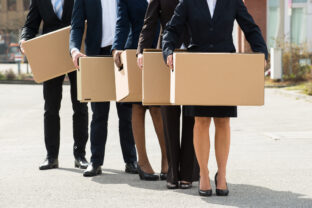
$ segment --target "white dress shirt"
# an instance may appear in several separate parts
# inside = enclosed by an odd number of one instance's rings
[[[217,0],[207,0],[207,3],[210,11],[211,17],[212,19],[213,17],[216,5]]]
[[[114,40],[115,32],[117,17],[117,5],[116,0],[101,0],[102,8],[102,25],[103,23],[102,30],[102,39],[101,46],[102,48],[105,47],[112,45]]]

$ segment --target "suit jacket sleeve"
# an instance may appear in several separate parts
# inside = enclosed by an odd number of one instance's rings
[[[254,52],[260,52],[265,54],[266,61],[268,58],[268,50],[260,29],[256,23],[254,21],[252,17],[249,13],[243,1],[241,0],[236,0],[238,1],[237,5],[237,9],[236,18],[237,21],[244,33],[246,38]]]
[[[187,0],[182,0],[178,5],[176,8],[173,16],[169,23],[167,24],[164,32],[162,44],[163,54],[165,62],[166,62],[168,56],[171,55],[179,43],[180,37],[184,31],[187,19],[187,10],[186,12],[187,4]]]
[[[30,4],[29,12],[24,26],[23,26],[20,39],[28,40],[33,38],[38,34],[40,25],[42,20],[36,0],[32,0]]]
[[[81,48],[82,40],[85,28],[85,19],[86,21],[85,13],[84,0],[75,0],[72,14],[71,27],[69,44],[70,48],[70,53],[72,49],[76,48],[80,50]]]
[[[155,39],[156,38],[154,38],[158,30],[158,24],[160,16],[159,17],[160,8],[160,4],[159,0],[151,0],[148,6],[146,13],[142,30],[140,34],[139,42],[137,52],[137,54],[142,53],[145,48],[151,48]]]
[[[124,50],[129,33],[130,27],[130,22],[128,12],[127,4],[126,1],[128,0],[117,0],[117,18],[115,35],[114,42],[112,48],[112,50]]]

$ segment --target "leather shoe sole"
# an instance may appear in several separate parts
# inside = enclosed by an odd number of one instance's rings
[[[57,165],[54,165],[50,166],[43,166],[39,167],[39,170],[46,170],[59,168],[59,166]]]
[[[84,172],[83,175],[85,177],[93,177],[99,175],[100,175],[102,174],[102,170],[98,170],[94,173],[95,172]]]
[[[75,166],[74,164],[75,168],[83,169],[87,169],[88,166],[87,165],[85,166],[79,164],[75,162]]]

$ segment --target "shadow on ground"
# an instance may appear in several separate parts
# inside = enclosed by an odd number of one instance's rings
[[[230,195],[227,197],[219,197],[215,196],[209,197],[202,197],[198,196],[198,188],[197,183],[194,183],[193,189],[184,190],[178,189],[172,191],[182,194],[192,195],[198,197],[202,200],[210,204],[214,204],[221,205],[231,206],[243,208],[247,208],[254,207],[252,208],[275,207],[289,207],[293,208],[297,207],[304,208],[312,208],[312,199],[308,198],[301,194],[285,191],[276,191],[268,188],[257,186],[241,184],[228,184],[230,191]],[[126,174],[125,172],[111,169],[103,169],[103,173],[102,175],[91,178],[92,181],[97,183],[110,185],[113,184],[128,184],[128,185],[136,188],[145,189],[156,191],[169,191],[165,186],[165,181],[158,181],[154,182],[146,181],[141,181],[137,174]],[[67,171],[82,174],[84,170],[66,168],[60,168],[59,170]]]

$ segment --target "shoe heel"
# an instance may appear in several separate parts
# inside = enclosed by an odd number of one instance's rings
[[[80,166],[75,163],[74,167],[75,165],[75,168],[80,168]]]

